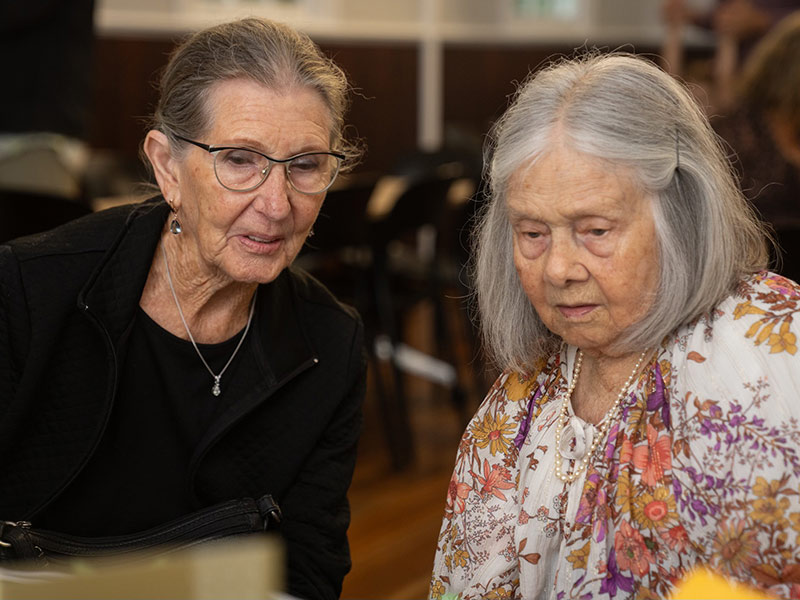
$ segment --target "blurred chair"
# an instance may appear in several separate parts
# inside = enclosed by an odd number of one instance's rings
[[[343,178],[328,193],[313,229],[314,233],[307,242],[296,263],[318,278],[340,299],[356,307],[365,323],[365,335],[371,374],[392,465],[399,470],[409,464],[412,456],[412,434],[401,381],[395,362],[385,355],[385,342],[386,316],[383,311],[383,293],[377,290],[381,280],[375,259],[375,223],[370,208],[377,195],[386,198],[387,185],[392,179],[364,176]]]
[[[393,371],[394,365],[390,361],[388,372],[383,367],[385,362],[376,354],[382,329],[375,287],[372,222],[368,209],[376,189],[377,176],[363,175],[358,177],[342,177],[328,193],[313,229],[314,233],[306,243],[296,263],[319,279],[341,300],[354,306],[359,312],[365,324],[365,333],[371,379],[375,387],[375,394],[391,461],[395,468],[402,468],[409,463],[412,436],[404,401],[396,394],[396,387],[386,382],[386,374],[394,382],[399,378]]]
[[[306,242],[296,263],[319,279],[341,300],[356,307],[364,320],[370,349],[373,345],[375,315],[372,280],[372,256],[367,209],[375,187],[376,175],[364,175],[357,177],[341,177],[334,188],[329,190],[313,228],[313,233]]]
[[[88,159],[88,150],[84,143],[56,134],[40,133],[25,136],[9,135],[0,136],[0,242],[49,229],[90,212],[90,208],[84,201],[83,173]]]
[[[455,253],[446,251],[443,241],[449,246],[460,234],[451,230],[469,202],[452,203],[451,190],[463,190],[467,170],[463,162],[444,154],[415,153],[399,164],[391,173],[378,177],[352,178],[329,192],[314,228],[314,233],[298,259],[299,263],[326,284],[339,297],[357,307],[365,322],[372,374],[391,460],[394,468],[401,469],[414,462],[414,444],[405,379],[408,374],[421,378],[446,389],[462,421],[467,418],[466,392],[459,378],[456,340],[463,339],[463,332],[454,330],[452,311],[445,307],[445,294],[454,288],[452,281],[460,276],[461,266],[456,265]],[[413,311],[425,301],[432,307],[435,347],[424,351],[413,347],[406,335]],[[463,309],[459,310],[456,321],[469,328]],[[440,235],[443,228],[448,228],[448,235]],[[462,295],[463,283],[456,293]]]
[[[307,241],[300,255],[299,264],[308,271],[319,276],[337,296],[351,303],[364,312],[369,306],[371,293],[369,283],[369,273],[372,262],[367,208],[375,186],[376,176],[367,174],[357,177],[342,177],[335,187],[329,190],[313,228],[313,234]]]
[[[411,375],[429,381],[446,390],[461,421],[468,419],[467,392],[459,368],[465,361],[459,359],[459,343],[463,343],[465,330],[471,327],[462,306],[454,311],[447,304],[447,295],[457,295],[457,302],[464,298],[465,288],[461,279],[462,266],[450,246],[459,236],[460,225],[455,222],[466,204],[452,202],[453,190],[464,190],[464,183],[470,183],[469,189],[474,189],[471,169],[461,157],[448,152],[416,153],[400,163],[389,179],[394,195],[389,201],[381,197],[381,181],[377,185],[372,207],[372,240],[374,289],[379,331],[376,337],[376,355],[393,366],[395,401],[393,418],[401,430],[411,432],[404,376]],[[413,347],[406,336],[411,315],[421,303],[426,303],[432,308],[433,347],[422,351]],[[401,467],[414,460],[413,437],[410,443],[396,458],[395,465]]]

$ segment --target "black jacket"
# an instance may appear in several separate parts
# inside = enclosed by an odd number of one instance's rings
[[[169,207],[160,199],[132,207],[124,207],[90,215],[52,231],[0,245],[0,519],[36,521],[36,515],[74,479],[96,449],[114,403],[121,345],[134,316]],[[360,425],[365,376],[362,324],[353,310],[337,302],[323,286],[304,272],[289,268],[270,284],[260,286],[257,306],[259,320],[267,325],[251,341],[265,361],[263,382],[218,419],[201,442],[193,458],[188,480],[199,507],[228,499],[272,493],[285,514],[281,532],[287,542],[290,593],[306,598],[336,598],[350,563],[346,534],[350,514],[345,494],[351,480]]]

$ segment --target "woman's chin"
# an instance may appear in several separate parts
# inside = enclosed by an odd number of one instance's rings
[[[275,280],[286,267],[291,263],[282,253],[281,255],[273,256],[267,258],[261,257],[255,260],[251,257],[241,259],[230,265],[223,265],[223,270],[231,280],[238,283],[261,284],[266,284]]]
[[[618,336],[599,335],[595,336],[588,332],[565,331],[560,337],[569,345],[582,349],[585,354],[594,355],[612,355],[614,346],[617,341]]]

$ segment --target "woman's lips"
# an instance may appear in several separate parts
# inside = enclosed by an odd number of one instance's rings
[[[573,306],[561,305],[556,306],[563,316],[567,318],[577,318],[585,316],[595,309],[597,305],[591,304],[587,304],[583,305],[577,305]]]
[[[276,251],[280,245],[283,238],[279,236],[261,236],[253,234],[239,236],[242,244],[250,251],[260,253],[270,253]]]

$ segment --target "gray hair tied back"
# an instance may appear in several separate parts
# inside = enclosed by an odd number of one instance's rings
[[[189,35],[173,52],[160,77],[159,98],[150,126],[168,135],[174,150],[179,154],[185,144],[178,136],[197,139],[210,129],[213,118],[210,96],[215,85],[228,80],[247,79],[279,92],[290,92],[300,87],[314,90],[326,105],[330,119],[330,143],[332,148],[346,155],[341,171],[346,171],[357,162],[362,152],[358,142],[345,139],[344,118],[350,103],[350,87],[345,74],[308,36],[286,25],[266,19],[250,17],[216,25]]]

